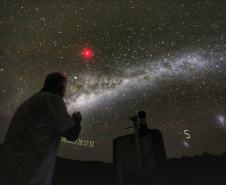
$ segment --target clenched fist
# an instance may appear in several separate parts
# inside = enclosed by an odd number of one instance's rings
[[[74,112],[72,115],[72,120],[73,118],[74,122],[80,124],[82,120],[82,116],[80,112]]]

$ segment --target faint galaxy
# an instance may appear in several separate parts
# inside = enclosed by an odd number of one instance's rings
[[[218,115],[217,118],[217,122],[220,127],[223,128],[226,126],[226,122],[225,117],[224,115]]]
[[[139,111],[144,110],[147,114],[148,127],[158,129],[162,132],[168,158],[186,156],[191,156],[205,152],[219,155],[226,152],[226,102],[226,2],[211,0],[206,1],[196,0],[185,1],[181,0],[169,1],[161,0],[145,1],[122,1],[114,0],[110,2],[103,0],[72,1],[54,0],[47,1],[7,0],[2,0],[0,8],[0,75],[1,79],[0,88],[0,142],[3,142],[11,118],[17,107],[34,93],[41,89],[46,75],[52,72],[58,71],[66,74],[69,80],[67,93],[64,99],[70,114],[74,111],[81,111],[83,117],[82,130],[80,139],[94,142],[94,147],[81,146],[62,142],[59,151],[59,155],[78,160],[96,160],[108,162],[112,162],[112,140],[123,135],[129,134],[134,131],[124,129],[133,123],[127,118],[134,115]],[[183,130],[187,130],[191,137],[189,141]]]
[[[183,143],[185,147],[189,148],[189,143],[187,141],[183,141]]]

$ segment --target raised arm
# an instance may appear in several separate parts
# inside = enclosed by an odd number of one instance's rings
[[[81,123],[82,117],[80,113],[81,112],[76,112],[78,113],[73,113],[72,116],[72,118],[75,123],[76,124],[72,127],[68,129],[60,135],[62,136],[66,138],[66,139],[70,141],[74,141],[78,139],[81,129]]]

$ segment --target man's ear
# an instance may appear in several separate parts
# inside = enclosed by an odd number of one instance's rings
[[[62,98],[64,95],[64,86],[62,84],[59,88],[59,94]]]
[[[64,86],[62,84],[59,88],[60,92],[62,92],[64,88]]]
[[[63,98],[66,92],[66,85],[64,84],[62,84],[59,89],[60,91],[60,96]]]

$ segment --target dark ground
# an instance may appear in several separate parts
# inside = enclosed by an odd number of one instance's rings
[[[193,185],[226,185],[226,154],[218,156],[205,153],[200,156],[187,157],[183,157],[179,159],[174,158],[168,159],[165,165],[161,170],[152,171],[134,171],[129,174],[124,174],[125,180],[124,178],[125,185]],[[117,176],[114,169],[114,165],[112,163],[108,163],[93,161],[78,161],[57,157],[55,172],[53,178],[52,185],[118,185]],[[0,144],[0,153],[3,147]]]
[[[141,185],[147,185],[160,184],[155,182],[160,182],[164,185],[226,185],[226,154],[219,156],[212,155],[205,153],[201,156],[187,157],[183,157],[179,159],[169,159],[163,169],[153,172],[145,172],[138,177],[139,172],[133,172],[124,176],[128,177],[125,180],[126,184]],[[65,185],[63,184],[72,185],[117,185],[117,176],[114,170],[113,164],[100,162],[88,162],[76,161],[62,158],[58,157],[57,159],[55,172],[52,185]],[[133,179],[133,183],[129,182],[128,179]],[[154,174],[152,177],[151,173]],[[160,178],[160,181],[157,180]]]

